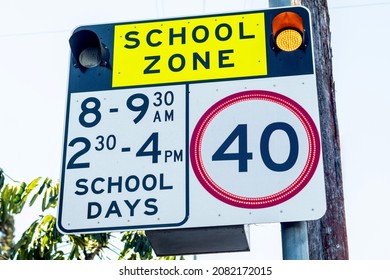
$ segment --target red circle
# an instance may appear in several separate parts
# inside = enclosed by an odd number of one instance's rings
[[[283,95],[273,92],[261,90],[252,90],[233,94],[222,99],[209,108],[200,119],[195,127],[191,140],[190,149],[190,155],[192,167],[197,178],[203,187],[213,196],[223,202],[237,207],[246,208],[264,208],[276,205],[288,200],[300,192],[308,183],[314,174],[319,162],[320,154],[320,138],[315,123],[307,112],[297,103],[291,99]],[[207,172],[203,163],[201,147],[204,135],[209,125],[217,115],[225,109],[240,102],[252,101],[254,100],[266,101],[275,103],[282,106],[292,112],[301,122],[306,132],[308,140],[308,156],[304,167],[299,175],[289,186],[274,194],[261,197],[247,197],[236,195],[225,190],[216,183],[214,181]]]

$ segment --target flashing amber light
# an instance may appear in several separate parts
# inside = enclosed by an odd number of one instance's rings
[[[302,18],[298,14],[291,12],[284,12],[279,14],[273,19],[272,26],[272,30],[276,45],[281,50],[288,52],[294,51],[301,47],[303,41],[303,37],[304,31]]]

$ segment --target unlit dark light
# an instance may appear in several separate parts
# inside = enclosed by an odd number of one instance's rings
[[[101,52],[99,48],[95,47],[89,47],[83,50],[82,50],[79,56],[79,62],[83,67],[88,68],[92,68],[98,66],[102,61]]]

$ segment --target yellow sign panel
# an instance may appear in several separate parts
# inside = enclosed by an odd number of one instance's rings
[[[182,19],[177,19],[158,21],[115,25],[114,42],[113,72],[112,87],[120,87],[174,83],[236,78],[267,75],[266,48],[264,13],[258,12],[244,14]]]

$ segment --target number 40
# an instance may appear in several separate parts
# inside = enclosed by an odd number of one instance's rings
[[[298,138],[296,133],[292,126],[283,122],[275,122],[266,127],[261,136],[259,145],[260,147],[260,154],[264,163],[270,170],[278,172],[286,171],[293,167],[297,160],[299,151]],[[248,152],[248,141],[247,124],[239,124],[216,151],[212,156],[212,161],[238,160],[238,172],[248,172],[248,160],[253,160],[253,153]],[[278,130],[285,131],[289,139],[290,149],[289,155],[285,161],[286,162],[278,163],[273,160],[270,154],[269,145],[271,136],[273,132]],[[238,151],[235,153],[227,153],[228,148],[234,143],[237,138],[238,144]]]

